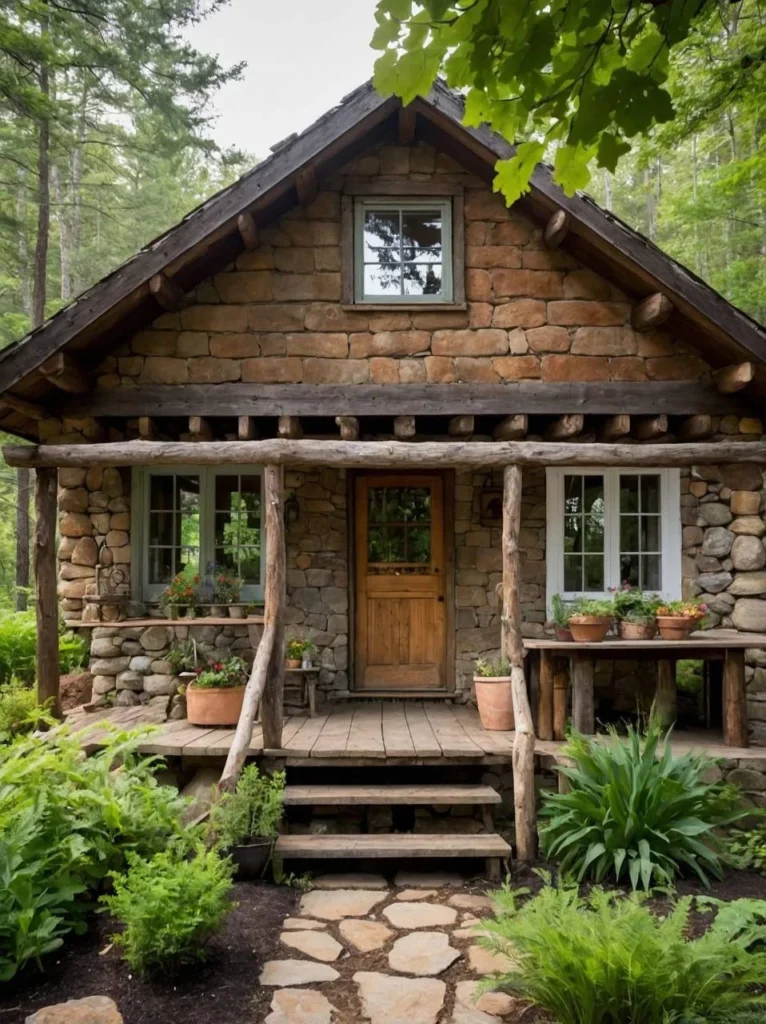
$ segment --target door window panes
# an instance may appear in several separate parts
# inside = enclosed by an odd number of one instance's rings
[[[215,477],[215,542],[214,555],[216,564],[225,566],[235,571],[245,585],[257,585],[260,579],[261,535],[261,509],[260,476],[245,474],[219,474]]]
[[[605,530],[604,479],[602,475],[573,475],[564,476],[564,589],[569,592],[600,591],[604,589],[605,571]]]
[[[200,544],[200,476],[195,474],[170,473],[150,476],[148,522],[148,579],[150,584],[167,584],[178,573],[188,568],[195,572],[199,572]]]
[[[628,583],[646,590],[653,591],[662,590],[661,558],[662,554],[661,505],[661,479],[659,474],[622,474],[620,478],[620,498],[619,559],[621,583]]]
[[[370,487],[368,491],[368,537],[367,550],[368,564],[375,565],[395,564],[404,565],[421,565],[431,563],[431,493],[428,487]]]

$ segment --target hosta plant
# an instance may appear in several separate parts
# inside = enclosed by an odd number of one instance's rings
[[[612,731],[608,739],[600,741],[573,733],[564,752],[570,763],[557,766],[569,781],[570,789],[565,793],[547,794],[541,812],[540,840],[544,853],[566,873],[596,880],[629,881],[633,889],[670,883],[678,874],[693,872],[708,887],[710,874],[721,879],[724,846],[713,829],[733,823],[747,813],[739,807],[735,786],[702,781],[712,762],[703,756],[689,753],[675,758],[668,741],[660,751],[661,728],[652,721],[644,736],[631,726],[625,739]]]
[[[495,895],[496,919],[483,921],[481,944],[512,958],[513,969],[485,983],[485,987],[506,989],[544,1010],[559,1024],[726,1024],[764,1019],[766,1000],[762,985],[766,972],[766,901],[741,899],[727,904],[712,899],[696,900],[698,910],[712,903],[716,912],[704,934],[690,940],[691,914],[696,905],[692,896],[670,901],[670,909],[658,914],[648,907],[646,894],[634,892],[626,896],[596,887],[581,896],[576,885],[545,886],[537,896],[522,903],[518,894],[506,889]]]

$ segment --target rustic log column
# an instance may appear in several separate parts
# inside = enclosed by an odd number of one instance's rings
[[[577,653],[571,658],[572,672],[573,700],[573,727],[583,735],[591,735],[595,733],[594,688],[594,659],[586,654]]]
[[[262,720],[264,750],[281,748],[283,715],[284,665],[284,633],[286,590],[286,560],[283,505],[283,468],[269,464],[264,471],[264,504],[265,552],[266,562],[264,596],[264,628],[273,628],[274,636],[267,681],[262,698]]]
[[[726,648],[723,671],[723,726],[724,742],[726,746],[743,747],[749,746],[746,698],[745,673],[745,650]]]
[[[558,741],[565,740],[567,719],[569,684],[569,672],[567,660],[563,658],[556,658],[554,664],[553,693],[553,739]]]
[[[541,740],[553,740],[554,700],[554,659],[551,651],[543,649],[540,653],[539,690],[538,701],[537,734]]]
[[[675,722],[677,715],[676,662],[672,659],[659,659],[657,669],[657,684],[654,702],[654,715],[666,731]]]
[[[34,566],[36,597],[37,648],[36,655],[37,677],[37,701],[41,705],[51,702],[49,706],[52,713],[60,718],[59,689],[58,622],[56,539],[57,501],[57,470],[49,468],[37,470],[35,495],[36,511],[34,554]]]
[[[504,470],[502,549],[503,559],[503,597],[501,645],[503,657],[509,660],[511,667],[512,694],[515,723],[515,735],[512,755],[517,858],[522,861],[534,861],[537,847],[535,782],[534,775],[534,751],[535,737],[530,705],[527,693],[523,662],[524,657],[521,631],[519,538],[521,515],[522,474],[518,465],[508,465]]]

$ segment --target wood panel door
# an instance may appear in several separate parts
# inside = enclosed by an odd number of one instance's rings
[[[442,690],[446,688],[446,661],[445,480],[442,474],[398,474],[370,473],[356,478],[355,509],[356,516],[355,667],[356,690],[415,691]]]

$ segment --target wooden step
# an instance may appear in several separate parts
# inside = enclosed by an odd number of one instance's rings
[[[287,785],[284,794],[284,804],[295,806],[316,805],[335,806],[409,806],[497,805],[502,802],[500,795],[489,785],[383,785],[379,786],[315,785]]]
[[[329,859],[446,858],[494,858],[505,859],[511,856],[511,848],[502,837],[496,834],[467,835],[463,834],[426,834],[397,833],[389,834],[327,835],[285,835],[279,837],[274,851],[284,859]]]

